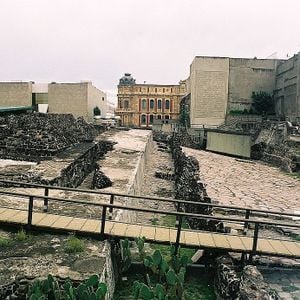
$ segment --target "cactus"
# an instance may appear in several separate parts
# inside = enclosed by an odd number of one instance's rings
[[[145,237],[139,237],[135,239],[135,242],[138,248],[140,260],[141,258],[142,262],[145,256],[144,243],[145,245]]]

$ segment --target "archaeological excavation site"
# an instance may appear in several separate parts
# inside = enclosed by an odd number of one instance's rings
[[[164,133],[145,129],[113,128],[87,123],[84,119],[62,114],[25,113],[17,115],[7,114],[0,119],[0,299],[239,299],[297,299],[300,295],[300,259],[299,228],[300,211],[294,209],[298,207],[300,191],[299,179],[288,175],[277,167],[258,160],[249,160],[188,147],[183,135],[176,133]]]

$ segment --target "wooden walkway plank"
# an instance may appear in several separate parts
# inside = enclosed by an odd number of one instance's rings
[[[71,222],[64,228],[70,230],[81,231],[79,230],[83,227],[87,220],[85,219],[77,218],[73,218]]]
[[[240,237],[239,236],[235,236],[231,235],[233,236],[226,236],[227,239],[232,249],[240,250],[245,251],[247,250],[245,246],[242,242]]]
[[[14,219],[12,219],[14,215],[15,216],[19,211],[18,210],[8,209],[8,210],[1,214],[0,216],[0,220],[8,222],[10,222]]]
[[[59,217],[59,215],[50,215],[43,213],[44,214],[40,213],[38,214],[34,214],[33,216],[33,220],[32,224],[36,226],[51,227],[51,226]]]
[[[84,225],[81,229],[81,231],[87,232],[91,232],[94,233],[99,232],[100,234],[100,222],[99,220],[87,219],[87,220]]]
[[[112,230],[113,230],[113,228],[116,223],[117,222],[110,221],[106,221],[105,224],[105,228],[104,230],[105,234],[106,234],[110,235]],[[100,225],[101,227],[101,224]]]
[[[154,240],[155,238],[155,227],[149,226],[143,226],[140,234],[141,237],[144,237],[149,240]]]
[[[175,243],[176,242],[177,234],[177,230],[171,228],[170,231],[170,243]]]
[[[198,232],[198,237],[200,246],[203,246],[208,248],[212,248],[216,247],[215,241],[213,237],[212,233],[204,232],[200,232],[199,234]]]
[[[124,236],[127,237],[131,237],[136,238],[134,237],[139,237],[141,232],[142,226],[138,225],[134,225],[128,224],[128,225],[125,232]]]
[[[240,238],[245,248],[246,249],[248,250],[246,251],[251,251],[252,249],[253,243],[253,239],[249,237],[241,236]]]
[[[28,219],[27,212],[25,211],[19,211],[18,213],[11,218],[12,219],[11,221],[15,223],[27,224],[27,217]]]
[[[197,233],[185,231],[182,231],[181,234],[181,240],[183,240],[183,242],[182,243],[188,246],[188,245],[195,246],[200,246],[199,239],[197,238]],[[195,236],[196,233],[196,237]]]
[[[299,243],[291,241],[282,241],[282,242],[284,245],[289,251],[290,252],[295,256],[296,256],[300,257],[300,248],[298,244],[299,244]]]
[[[275,250],[276,252],[276,254],[284,254],[290,256],[292,256],[292,253],[285,247],[283,242],[278,240],[269,240],[270,243]]]
[[[60,216],[51,226],[52,227],[58,229],[65,229],[68,224],[73,220],[73,217]]]
[[[110,232],[111,235],[116,236],[120,236],[120,237],[124,236],[127,229],[127,227],[128,225],[124,223],[118,223],[116,222]]]
[[[276,255],[276,249],[273,248],[270,242],[266,239],[260,239],[259,237],[257,245],[257,251],[267,253],[273,254],[275,253]]]
[[[155,241],[164,242],[169,242],[170,240],[170,229],[168,228],[156,227],[155,240]]]
[[[217,248],[226,249],[232,250],[232,248],[225,235],[221,234],[211,234],[212,237],[215,244],[216,249]]]

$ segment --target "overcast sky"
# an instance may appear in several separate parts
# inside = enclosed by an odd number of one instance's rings
[[[83,80],[91,80],[95,86],[107,92],[110,100],[114,99],[119,78],[126,72],[131,73],[138,83],[146,83],[174,84],[188,76],[190,63],[196,55],[200,55],[266,58],[276,52],[279,59],[300,51],[300,0],[137,0],[0,0],[0,81],[21,80],[32,80],[36,82],[71,82]]]

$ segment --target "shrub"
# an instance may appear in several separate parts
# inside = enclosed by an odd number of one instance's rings
[[[23,228],[17,232],[15,236],[15,239],[20,242],[27,240],[29,237],[25,231],[23,229]]]
[[[0,237],[0,247],[5,247],[9,246],[9,245],[11,241],[9,238],[4,237]]]
[[[65,245],[65,252],[70,253],[76,253],[83,252],[85,247],[84,242],[81,240],[73,236],[70,236],[68,240]]]

